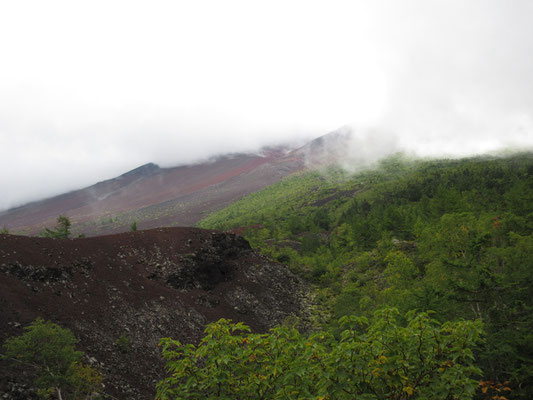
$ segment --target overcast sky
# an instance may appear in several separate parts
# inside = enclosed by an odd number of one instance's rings
[[[0,210],[113,177],[149,161],[168,166],[188,163],[221,152],[250,150],[264,145],[319,136],[347,124],[354,127],[359,143],[385,141],[388,148],[408,150],[423,155],[464,155],[506,148],[525,149],[533,145],[533,2],[520,0],[318,1],[198,1],[96,1],[16,1],[0,2]]]

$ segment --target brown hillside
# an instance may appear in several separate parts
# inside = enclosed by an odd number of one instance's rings
[[[263,188],[278,181],[287,175],[302,168],[304,163],[301,157],[286,156],[284,150],[278,149],[258,154],[236,154],[197,164],[170,168],[161,168],[154,164],[146,164],[116,178],[101,182],[89,187],[44,200],[32,203],[0,213],[0,227],[5,227],[15,233],[35,235],[45,228],[54,226],[57,215],[66,215],[73,221],[73,234],[97,235],[127,231],[132,222],[136,220],[138,227],[144,229],[163,226],[191,226],[207,215],[228,205],[245,195]]]
[[[301,301],[305,293],[305,286],[282,265],[270,261],[252,251],[244,239],[236,235],[192,228],[164,228],[82,239],[56,239],[0,235],[0,342],[9,336],[21,334],[23,327],[38,317],[55,322],[72,330],[80,342],[79,348],[87,354],[87,361],[105,375],[106,392],[120,399],[153,399],[155,384],[165,372],[156,346],[162,337],[173,337],[189,343],[198,341],[206,324],[223,317],[245,322],[258,331],[264,331],[302,309]],[[0,368],[0,394],[13,397],[13,383],[27,380],[24,372],[2,364]],[[120,352],[115,340],[122,335],[128,336],[131,346],[125,354]]]

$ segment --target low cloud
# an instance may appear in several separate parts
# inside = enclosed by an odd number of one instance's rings
[[[261,146],[309,140],[348,124],[355,134],[349,149],[352,165],[365,164],[390,152],[405,151],[423,156],[459,156],[496,151],[503,148],[522,150],[533,148],[533,47],[532,2],[524,0],[509,1],[497,0],[448,1],[426,0],[370,2],[334,1],[324,3],[303,1],[287,2],[273,1],[259,5],[244,1],[179,3],[161,0],[145,7],[139,2],[91,2],[90,6],[60,0],[47,2],[7,2],[0,6],[0,51],[4,57],[0,69],[0,210],[84,186],[118,175],[150,161],[166,167],[193,162],[221,153],[258,150]]]

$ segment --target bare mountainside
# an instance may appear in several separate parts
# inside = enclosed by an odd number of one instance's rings
[[[351,133],[348,129],[343,128],[316,139],[297,149],[290,151],[285,147],[272,148],[256,154],[236,154],[224,156],[202,163],[171,168],[162,168],[152,163],[141,166],[116,178],[98,183],[90,187],[29,204],[0,213],[0,227],[7,227],[12,233],[34,235],[48,227],[54,226],[58,215],[67,215],[73,223],[73,233],[90,236],[127,231],[133,222],[143,229],[165,226],[191,226],[212,212],[220,210],[243,196],[268,186],[297,171],[342,161],[346,156]]]
[[[0,344],[8,336],[21,334],[23,327],[38,317],[52,321],[72,330],[80,342],[78,347],[88,355],[86,361],[99,370],[105,377],[106,392],[120,399],[150,399],[154,397],[156,383],[165,372],[157,344],[162,337],[172,337],[186,343],[194,343],[200,339],[206,324],[224,317],[244,322],[257,331],[264,331],[291,315],[303,311],[307,291],[306,286],[283,265],[268,260],[252,251],[248,243],[242,237],[231,234],[193,228],[166,228],[79,239],[49,239],[0,234]],[[9,399],[33,398],[21,389],[21,384],[29,381],[24,371],[0,362],[0,394]],[[121,348],[116,341],[121,337],[127,338],[127,349]]]
[[[75,191],[13,209],[0,213],[0,227],[6,227],[12,232],[31,235],[39,232],[46,226],[53,226],[58,215],[66,215],[73,221],[73,233],[77,234],[94,235],[124,231],[136,220],[139,228],[147,228],[176,225],[191,226],[209,213],[224,207],[241,197],[276,182],[288,174],[302,168],[303,163],[301,158],[285,154],[284,150],[278,149],[258,154],[237,154],[218,158],[205,163],[169,168],[161,168],[154,164],[146,164],[116,178],[101,182],[87,188]]]

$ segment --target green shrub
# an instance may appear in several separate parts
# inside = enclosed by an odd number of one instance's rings
[[[41,397],[48,398],[52,392],[56,392],[58,398],[62,400],[63,397],[76,399],[84,397],[98,390],[102,379],[99,373],[94,369],[81,363],[82,352],[75,350],[76,339],[70,330],[62,328],[58,325],[38,318],[28,326],[24,328],[25,333],[20,336],[7,338],[3,346],[4,353],[1,357],[15,363],[20,363],[33,372],[35,376],[34,383],[39,390]]]
[[[131,342],[130,338],[126,335],[122,334],[121,336],[117,338],[115,342],[118,347],[120,352],[122,353],[126,353],[130,351],[131,347]]]
[[[178,341],[167,338],[160,341],[169,376],[158,383],[156,400],[221,398],[230,399],[402,399],[472,399],[477,385],[475,378],[481,371],[474,366],[473,349],[480,340],[481,322],[463,321],[440,324],[425,313],[407,315],[407,324],[401,324],[397,309],[386,309],[376,313],[371,323],[364,318],[346,317],[341,321],[344,328],[338,340],[327,332],[320,332],[307,336],[288,326],[277,327],[266,334],[253,334],[248,327],[240,323],[235,324],[223,319],[208,326],[199,345],[183,345]]]

